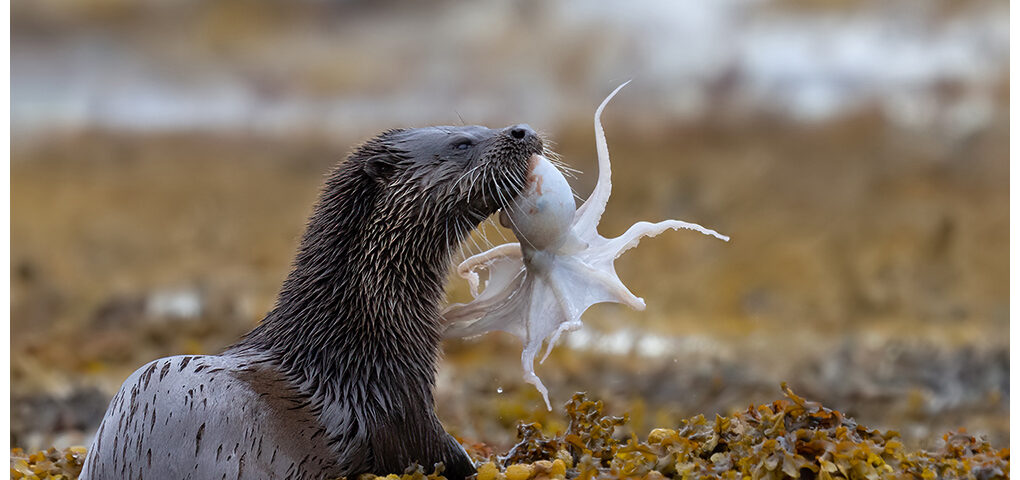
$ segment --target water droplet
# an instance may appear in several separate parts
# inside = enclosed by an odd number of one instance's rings
[[[503,393],[503,389],[502,387],[498,387],[497,389],[497,393]]]

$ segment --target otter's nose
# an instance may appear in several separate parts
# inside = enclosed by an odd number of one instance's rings
[[[525,140],[527,136],[532,136],[536,135],[533,129],[529,125],[525,124],[519,124],[510,128],[510,134],[514,139],[521,140]]]
[[[510,127],[510,136],[515,140],[525,141],[529,140],[528,137],[538,137],[538,134],[536,134],[527,123],[520,123]]]
[[[519,124],[507,128],[506,131],[512,139],[523,144],[528,145],[540,151],[542,143],[538,134],[527,124]]]

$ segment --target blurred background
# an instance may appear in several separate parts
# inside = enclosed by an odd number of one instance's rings
[[[466,123],[499,127],[524,121],[543,132],[579,174],[572,186],[586,197],[596,176],[591,117],[597,104],[622,81],[634,78],[603,115],[614,164],[614,193],[600,231],[614,237],[635,221],[674,218],[697,222],[733,237],[727,244],[690,232],[671,232],[645,242],[616,261],[621,278],[650,305],[644,313],[604,304],[586,313],[584,330],[570,334],[538,370],[558,406],[580,389],[607,401],[612,412],[630,412],[636,434],[690,415],[724,413],[780,397],[779,382],[873,427],[899,430],[909,445],[930,446],[945,432],[963,427],[1005,448],[1008,432],[1008,2],[1004,0],[694,0],[485,2],[188,0],[14,0],[11,5],[12,245],[12,444],[27,448],[88,444],[111,396],[131,370],[160,355],[215,353],[255,325],[272,305],[326,171],[361,142],[385,128]],[[539,420],[551,430],[563,426],[562,410],[547,413],[536,390],[521,381],[520,346],[511,336],[494,335],[447,343],[436,395],[440,417],[451,433],[504,450],[513,441],[517,420]],[[467,299],[466,285],[451,278],[450,299]],[[482,238],[465,244],[465,255],[487,247]]]

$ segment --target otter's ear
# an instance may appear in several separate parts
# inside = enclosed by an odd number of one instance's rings
[[[387,183],[393,175],[396,169],[396,164],[398,160],[387,154],[381,154],[368,157],[364,162],[363,167],[365,174],[374,180],[380,183]]]
[[[380,183],[386,183],[392,178],[398,167],[398,163],[407,158],[406,152],[393,147],[392,138],[404,131],[400,129],[392,129],[386,131],[364,144],[355,152],[353,156],[361,159],[362,168],[367,176]]]

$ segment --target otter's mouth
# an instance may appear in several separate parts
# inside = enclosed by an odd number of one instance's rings
[[[541,196],[543,191],[544,181],[544,176],[536,173],[536,168],[544,158],[540,153],[534,153],[528,158],[527,165],[527,172],[524,186],[512,197],[507,205],[501,205],[497,212],[500,225],[506,228],[513,228],[513,223],[509,215],[522,213],[527,214],[535,212],[518,212],[522,207],[523,202],[529,197]]]
[[[519,124],[501,129],[490,145],[483,160],[487,173],[484,180],[473,187],[480,190],[479,202],[472,206],[478,213],[486,217],[505,209],[511,208],[525,190],[528,183],[528,177],[534,167],[533,157],[542,155],[544,148],[542,137],[526,124]]]

